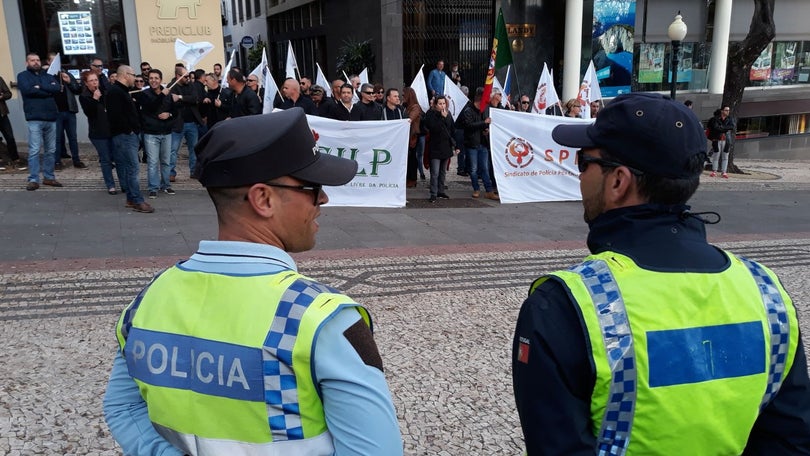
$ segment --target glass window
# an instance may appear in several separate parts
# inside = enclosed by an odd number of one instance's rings
[[[63,68],[77,75],[79,71],[88,69],[91,58],[98,56],[104,61],[105,66],[114,69],[121,63],[129,62],[124,21],[120,0],[89,1],[85,0],[19,0],[26,51],[38,52],[44,64],[49,53],[60,53]]]
[[[252,16],[252,5],[251,0],[245,0],[245,5],[246,15],[247,19],[250,19]]]
[[[791,135],[810,133],[808,122],[810,118],[810,114],[794,114],[790,115],[764,116],[738,119],[736,139],[749,139],[776,136]]]

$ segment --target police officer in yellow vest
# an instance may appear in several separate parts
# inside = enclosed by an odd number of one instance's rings
[[[233,119],[213,127],[197,144],[199,182],[206,187],[216,209],[219,228],[218,241],[202,241],[192,257],[162,272],[138,295],[120,317],[116,334],[120,345],[104,400],[105,419],[125,454],[262,455],[402,455],[403,448],[396,415],[372,333],[368,311],[337,290],[300,274],[288,253],[307,251],[314,246],[321,206],[329,200],[321,186],[342,186],[356,175],[357,162],[320,153],[300,107],[281,112]]]
[[[528,455],[789,455],[810,453],[810,383],[794,305],[774,273],[762,265],[708,244],[702,214],[691,213],[686,203],[697,188],[706,153],[706,141],[699,121],[690,109],[659,94],[636,94],[617,96],[591,124],[559,125],[551,133],[556,143],[576,149],[585,219],[590,229],[587,242],[591,255],[574,267],[539,278],[533,285],[520,311],[513,344],[513,385]]]

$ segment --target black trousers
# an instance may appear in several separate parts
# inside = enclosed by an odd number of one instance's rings
[[[7,147],[10,160],[18,160],[19,158],[17,148],[16,141],[14,137],[12,127],[8,116],[0,116],[0,132],[4,138],[7,144]]]

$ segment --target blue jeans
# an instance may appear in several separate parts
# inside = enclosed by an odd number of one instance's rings
[[[145,201],[140,191],[139,182],[139,163],[138,158],[139,136],[133,132],[129,134],[121,134],[113,136],[113,141],[117,157],[116,164],[116,168],[122,167],[124,176],[122,187],[126,187],[127,200],[137,205]]]
[[[483,181],[486,192],[493,192],[493,186],[490,178],[489,165],[489,157],[488,150],[484,145],[479,145],[477,148],[470,147],[466,148],[468,156],[471,183],[474,191],[480,191],[479,181],[479,173]]]
[[[198,124],[191,122],[183,123],[183,128],[182,132],[172,132],[172,139],[171,156],[170,165],[171,169],[170,174],[172,176],[176,176],[176,165],[180,146],[184,137],[186,141],[189,155],[189,165],[190,173],[193,174],[196,163],[196,156],[194,151],[194,147],[198,140],[199,131],[198,128]]]
[[[112,138],[96,139],[90,138],[90,140],[97,152],[99,158],[99,162],[104,182],[107,189],[115,189],[115,181],[112,172],[112,165],[115,155],[115,150]],[[121,167],[115,167],[122,186],[124,181],[123,178],[124,174]]]
[[[153,192],[171,187],[170,179],[172,140],[173,134],[167,134],[161,135],[160,134],[144,134],[144,147],[147,155],[148,165],[148,191]]]
[[[65,143],[65,135],[67,135],[70,152],[73,163],[75,164],[80,162],[77,138],[77,123],[76,114],[71,112],[59,112],[56,122],[56,150],[55,161],[61,160],[61,157],[67,154]]]
[[[29,174],[28,181],[40,183],[40,148],[43,148],[42,159],[42,174],[45,179],[55,179],[54,170],[54,160],[56,148],[56,121],[46,121],[32,120],[27,122],[29,135],[29,149],[28,160]]]

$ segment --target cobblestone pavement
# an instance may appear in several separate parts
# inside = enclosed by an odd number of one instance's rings
[[[512,395],[510,364],[511,338],[517,314],[530,282],[540,274],[575,263],[587,253],[583,250],[537,250],[529,251],[468,253],[347,259],[303,259],[299,265],[302,272],[337,287],[369,307],[394,398],[407,455],[521,455],[522,440]],[[119,311],[158,270],[169,265],[164,262],[145,267],[125,267],[39,272],[32,271],[0,275],[0,399],[0,455],[75,454],[111,455],[120,453],[103,422],[101,400],[116,346],[113,330]],[[800,322],[808,345],[808,289],[804,272],[810,263],[810,239],[795,240],[730,242],[720,245],[769,265],[777,272],[805,317]]]

